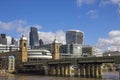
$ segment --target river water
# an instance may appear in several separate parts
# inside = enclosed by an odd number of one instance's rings
[[[119,73],[117,72],[104,72],[103,74],[103,78],[100,79],[99,77],[99,79],[95,78],[87,78],[73,77],[64,77],[50,76],[43,76],[37,75],[33,75],[23,74],[25,75],[21,74],[17,75],[12,75],[12,74],[6,77],[0,77],[0,80],[120,80],[119,75]]]

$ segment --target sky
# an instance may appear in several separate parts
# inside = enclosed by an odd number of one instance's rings
[[[51,43],[53,40],[55,36],[61,43],[65,44],[65,35],[66,31],[71,30],[79,30],[83,32],[84,32],[84,44],[87,45],[94,45],[100,47],[101,49],[114,51],[119,50],[120,52],[120,0],[0,0],[0,33],[5,33],[8,37],[10,40],[10,37],[14,37],[17,39],[19,39],[23,33],[24,34],[28,37],[29,35],[29,31],[31,26],[37,27],[38,29],[39,37],[41,40],[42,38],[44,43]]]

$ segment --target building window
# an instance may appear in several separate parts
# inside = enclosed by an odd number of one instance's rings
[[[24,43],[24,47],[26,47],[26,43]]]

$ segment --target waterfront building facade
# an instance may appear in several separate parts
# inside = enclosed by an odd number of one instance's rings
[[[82,57],[99,57],[103,56],[102,51],[98,48],[95,46],[85,45],[84,47],[83,45],[82,52]]]
[[[39,43],[38,32],[37,28],[33,27],[31,27],[29,35],[30,42],[29,43],[32,49],[33,48],[39,47]]]
[[[120,52],[118,51],[106,51],[108,52],[104,52],[103,55],[104,56],[119,56],[120,54]]]
[[[32,62],[36,61],[45,60],[52,59],[52,55],[50,51],[45,49],[28,49],[28,62]]]

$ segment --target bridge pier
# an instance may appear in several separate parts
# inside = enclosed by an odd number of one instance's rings
[[[62,76],[64,76],[65,70],[63,65],[61,68]]]
[[[99,64],[98,67],[98,72],[99,76],[97,77],[101,78],[103,73],[102,72],[102,67],[101,69],[102,64]]]
[[[85,77],[100,78],[102,76],[102,72],[101,65],[103,63],[89,63],[85,62],[87,63],[80,63],[72,65],[70,64],[63,63],[55,64],[51,64],[47,66],[49,67],[48,70],[50,71],[49,74],[49,75],[60,76],[76,76]]]
[[[86,73],[85,75],[85,64],[81,64],[80,67],[80,75],[81,77],[85,77]]]
[[[94,64],[91,64],[91,73],[90,71],[91,77],[95,77],[95,71],[94,66],[95,68]]]
[[[100,64],[96,64],[95,67],[95,76],[96,78],[100,78],[102,76],[102,72],[101,65]]]
[[[65,66],[65,76],[69,76],[69,66]]]
[[[78,77],[80,77],[80,69],[78,69]]]
[[[88,63],[86,66],[86,77],[90,77],[90,65]]]
[[[80,74],[80,77],[88,77],[99,78],[103,75],[102,74],[101,64],[79,64],[79,66],[77,70],[77,74],[75,75],[79,76]],[[75,72],[76,72],[76,71],[75,70]]]
[[[60,68],[61,67],[57,66],[57,75],[60,76]]]
[[[66,74],[68,71],[68,76],[74,76],[74,71],[73,73],[74,70],[71,65],[68,65],[67,68],[66,72],[67,70]]]

